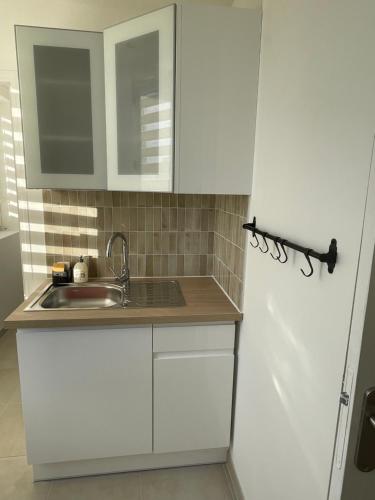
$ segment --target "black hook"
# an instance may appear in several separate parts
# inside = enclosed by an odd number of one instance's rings
[[[306,249],[306,250],[304,253],[305,256],[310,268],[310,273],[305,273],[303,269],[302,268],[300,269],[302,273],[305,277],[311,277],[314,271],[309,255],[312,250],[313,249]]]
[[[267,253],[269,249],[269,248],[266,238],[268,234],[269,233],[265,233],[263,234],[262,235],[263,239],[266,246],[266,249],[264,250],[263,251],[261,247],[259,247],[259,248],[262,253]]]
[[[281,239],[283,240],[279,241],[279,245],[280,245],[283,251],[285,259],[284,260],[280,260],[281,254],[280,256],[278,260],[279,260],[279,262],[283,264],[287,262],[288,258],[288,256],[285,249],[284,244],[288,241],[285,239]]]
[[[252,235],[255,239],[257,243],[255,246],[250,240],[250,244],[255,248],[259,247],[259,243],[260,244],[258,239],[256,233],[253,233]]]
[[[272,253],[270,254],[273,259],[276,260],[280,260],[281,255],[280,250],[278,244],[278,242],[280,238],[279,237],[275,237],[277,238],[274,241],[274,243],[278,253],[278,256],[274,256]]]

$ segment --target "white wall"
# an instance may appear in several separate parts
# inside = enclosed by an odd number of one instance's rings
[[[1,282],[2,286],[0,292],[0,331],[2,327],[2,322],[23,300],[23,292],[21,266],[21,261],[19,240],[19,236],[18,232],[6,231],[0,232],[0,251],[1,273]]]
[[[315,272],[312,278],[304,278],[298,268],[307,266],[303,256],[290,251],[288,264],[282,265],[250,247],[247,254],[243,322],[240,334],[239,362],[232,459],[247,500],[322,500],[327,498],[346,349],[349,332],[361,232],[375,123],[375,72],[373,50],[375,39],[373,24],[375,5],[372,0],[353,2],[349,0],[264,0],[263,5],[263,23],[255,157],[254,187],[251,205],[251,217],[256,214],[259,227],[323,252],[327,250],[331,237],[338,239],[339,260],[334,275],[328,275],[326,267],[314,261]]]
[[[17,198],[17,191],[15,165],[12,115],[11,104],[11,87],[10,82],[2,82],[0,74],[0,226],[10,229],[18,231],[19,227],[18,221]]]

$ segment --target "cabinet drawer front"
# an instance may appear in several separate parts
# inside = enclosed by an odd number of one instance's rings
[[[154,359],[154,452],[159,453],[216,448],[229,446],[230,435],[233,372],[234,354],[185,357],[180,355]]]
[[[233,349],[234,345],[235,331],[235,323],[230,324],[187,325],[178,325],[168,326],[158,325],[153,327],[153,352],[170,352],[193,351],[212,350]]]

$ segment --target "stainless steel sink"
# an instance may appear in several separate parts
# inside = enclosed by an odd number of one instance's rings
[[[56,287],[51,285],[45,288],[32,304],[25,308],[25,311],[87,309],[118,308],[124,307],[133,308],[160,307],[176,307],[186,305],[178,282],[174,280],[146,281],[131,280],[127,286],[123,287],[115,283],[93,282],[82,284],[69,284]]]
[[[121,305],[122,301],[123,293],[120,287],[105,284],[89,284],[87,285],[73,285],[53,287],[49,288],[38,303],[42,309],[89,309],[106,308]]]

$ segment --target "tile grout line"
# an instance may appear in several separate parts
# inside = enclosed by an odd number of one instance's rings
[[[141,471],[139,471],[138,474],[139,490],[139,494],[140,500],[144,500],[142,485],[142,476],[143,472]]]
[[[243,248],[238,245],[231,240],[226,237],[220,233],[216,231],[213,231],[214,235],[215,235],[221,238],[227,242],[241,250],[243,253],[245,250],[245,248]]]
[[[0,457],[0,460],[5,460],[17,458],[26,458],[26,455],[9,455],[11,456]]]
[[[4,457],[0,457],[0,462],[3,461],[7,461],[11,459],[24,458],[26,458],[26,455],[17,455],[15,456],[10,456]]]
[[[0,417],[3,416],[3,415],[9,407],[12,404],[21,406],[21,410],[22,409],[22,405],[21,402],[17,403],[12,403],[9,399],[5,404],[4,402],[4,407],[2,411],[0,413]],[[7,458],[6,456],[5,458]]]
[[[48,488],[46,494],[45,500],[49,500],[50,498],[51,493],[52,491],[53,485],[52,481],[49,481]]]
[[[225,267],[230,274],[235,276],[240,282],[242,285],[243,283],[243,278],[239,277],[235,272],[231,270],[225,262],[219,257],[215,255],[216,259]]]

